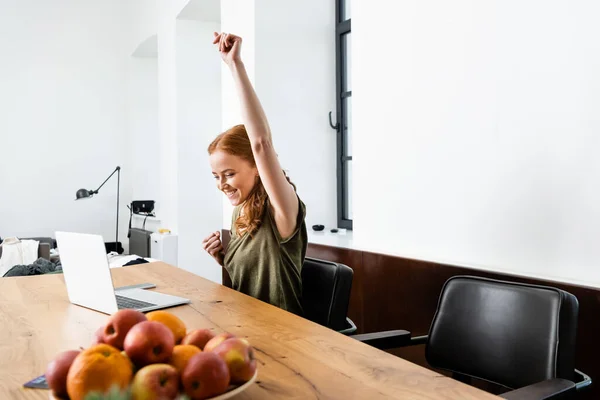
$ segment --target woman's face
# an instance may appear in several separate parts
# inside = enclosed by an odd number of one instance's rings
[[[217,150],[209,156],[212,172],[217,184],[217,188],[225,194],[233,206],[240,205],[245,201],[252,190],[257,180],[258,174],[257,168],[252,166],[249,162],[237,156],[232,155],[221,150]]]

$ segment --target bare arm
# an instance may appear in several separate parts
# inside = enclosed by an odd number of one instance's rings
[[[259,175],[272,204],[275,221],[280,235],[284,238],[288,237],[295,231],[299,205],[296,193],[285,177],[273,145],[270,128],[265,113],[248,77],[245,67],[240,57],[242,39],[229,33],[225,37],[216,34],[214,43],[218,43],[222,57],[230,69],[240,101],[242,118],[244,124],[250,140]]]

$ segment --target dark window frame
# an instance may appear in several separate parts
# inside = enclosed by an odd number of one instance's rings
[[[350,195],[348,192],[346,172],[345,166],[346,162],[352,162],[352,157],[345,153],[346,148],[348,120],[348,112],[345,104],[344,99],[352,96],[352,91],[345,91],[344,82],[348,81],[344,75],[346,71],[347,59],[347,52],[344,47],[343,36],[351,32],[351,16],[348,20],[340,21],[345,12],[344,8],[345,4],[345,0],[336,0],[336,39],[335,43],[336,51],[336,105],[338,126],[337,129],[337,145],[336,158],[337,180],[337,213],[338,227],[351,230],[353,226],[353,219],[346,218],[347,212],[346,208]]]

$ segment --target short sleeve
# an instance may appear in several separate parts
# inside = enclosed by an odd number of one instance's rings
[[[269,201],[267,203],[266,211],[272,230],[280,244],[284,244],[288,242],[297,236],[301,230],[303,226],[306,215],[306,206],[296,194],[299,203],[297,219],[295,228],[293,232],[289,237],[284,240],[281,236],[279,232],[273,215],[271,212],[271,205]]]

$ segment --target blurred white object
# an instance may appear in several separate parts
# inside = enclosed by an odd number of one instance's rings
[[[150,257],[154,259],[160,260],[170,265],[177,266],[178,258],[178,236],[170,233],[152,233],[150,236]]]
[[[15,265],[30,265],[36,261],[38,257],[39,242],[34,240],[20,240],[16,237],[8,237],[2,243],[2,255],[0,258],[0,277],[2,276]]]

